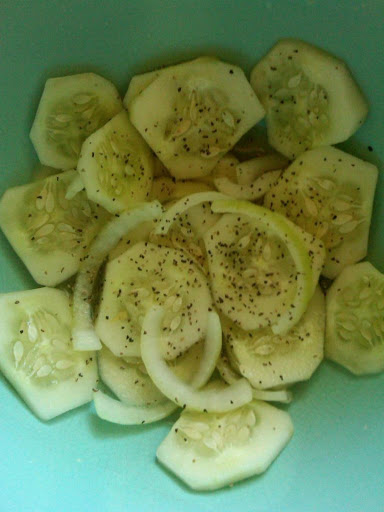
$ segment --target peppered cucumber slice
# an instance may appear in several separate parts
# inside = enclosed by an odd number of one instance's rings
[[[106,346],[117,356],[140,356],[140,335],[143,318],[152,305],[164,306],[166,310],[163,326],[161,345],[162,354],[167,360],[174,359],[204,337],[207,323],[208,310],[212,305],[210,292],[206,278],[187,254],[183,251],[142,242],[129,249],[122,255],[107,264],[104,287],[96,327],[97,334]]]
[[[327,256],[322,275],[332,279],[336,277],[346,265],[352,264],[366,257],[374,194],[378,175],[377,167],[333,147],[323,147],[306,152],[296,159],[284,172],[276,184],[264,197],[264,206],[281,213],[310,233],[323,241],[327,251]]]
[[[264,111],[243,72],[240,68],[214,59],[197,59],[192,61],[162,70],[159,76],[132,101],[129,108],[130,117],[132,122],[173,176],[179,179],[197,178],[209,174],[221,157],[231,149],[241,136],[263,117]]]
[[[8,189],[0,200],[0,224],[1,228],[16,252],[26,266],[37,283],[49,286],[55,286],[69,278],[78,271],[81,260],[87,252],[88,246],[97,232],[108,217],[107,212],[93,202],[89,201],[84,191],[80,191],[71,199],[65,198],[68,189],[77,176],[76,171],[69,171],[29,184]]]
[[[71,339],[71,311],[68,296],[62,291],[50,288],[42,288],[33,290],[0,295],[0,370],[35,414],[43,420],[48,420],[69,410],[88,402],[92,399],[92,388],[96,386],[97,372],[94,352],[79,353],[73,350]]]
[[[357,375],[376,373],[384,370],[384,275],[368,262],[364,262],[344,268],[327,292],[326,299],[326,306],[327,316],[325,352],[326,357],[338,363]]]
[[[190,412],[183,412],[157,450],[157,457],[160,462],[191,488],[208,491],[217,489],[265,471],[289,441],[293,433],[292,421],[287,413],[260,401],[254,401],[236,410],[222,414]]]
[[[148,199],[151,189],[154,166],[152,153],[146,143],[130,122],[126,112],[122,111],[114,117],[106,124],[86,139],[82,147],[77,167],[85,186],[89,198],[98,203],[112,213],[117,213]]]
[[[239,374],[247,378],[253,387],[257,389],[268,389],[292,384],[296,382],[309,379],[323,359],[324,336],[325,326],[325,304],[324,297],[319,287],[318,287],[302,318],[287,334],[281,335],[273,334],[269,328],[251,331],[245,331],[238,327],[232,322],[226,319],[222,319],[225,347],[232,366],[237,370]]]
[[[42,164],[64,170],[70,169],[76,166],[83,141],[115,115],[122,110],[122,102],[114,85],[102,77],[93,73],[80,74],[54,78],[47,80],[30,134],[31,139]]]
[[[251,74],[251,83],[267,112],[267,122],[268,136],[270,144],[289,159],[293,159],[306,150],[320,146],[335,144],[346,140],[355,132],[364,121],[368,112],[368,105],[359,87],[353,78],[346,64],[338,58],[308,43],[293,39],[283,39],[277,43],[255,67]]]
[[[232,200],[212,202],[212,210],[217,213],[230,212],[224,215],[204,236],[209,266],[211,287],[216,306],[220,311],[244,330],[252,330],[270,327],[277,334],[287,333],[300,319],[314,291],[313,285],[314,277],[310,255],[302,235],[290,221],[262,207],[246,202]]]

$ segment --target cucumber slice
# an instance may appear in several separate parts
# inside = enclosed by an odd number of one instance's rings
[[[88,247],[94,236],[108,217],[107,212],[97,205],[88,200],[85,192],[80,192],[70,200],[65,199],[67,190],[77,175],[76,170],[67,172],[33,183],[8,189],[3,196],[0,202],[0,224],[1,228],[16,252],[28,269],[35,281],[41,285],[54,286],[68,279],[78,271],[81,261],[87,252]]]
[[[195,178],[209,174],[223,155],[230,150],[240,137],[263,117],[264,111],[241,69],[226,63],[211,59],[198,59],[162,70],[159,76],[131,102],[129,111],[132,122],[173,176],[179,179]]]
[[[33,182],[42,180],[54,175],[58,173],[57,169],[52,167],[46,166],[38,162],[34,168],[32,172],[31,181]]]
[[[179,65],[162,68],[133,76],[131,80],[126,94],[123,101],[125,108],[129,111],[131,105],[133,100],[138,96],[153,82],[160,76],[164,69],[168,72]],[[202,62],[218,60],[213,57],[208,56],[204,56],[195,60],[194,62]]]
[[[325,323],[325,306],[323,294],[318,286],[305,313],[297,325],[284,335],[273,334],[269,328],[252,331],[244,331],[228,320],[222,319],[225,347],[232,365],[242,376],[246,377],[255,389],[268,389],[292,384],[296,382],[309,379],[323,359],[323,354]]]
[[[79,156],[82,143],[87,137],[101,127],[111,118],[122,110],[122,102],[114,85],[102,77],[93,73],[76,74],[47,80],[30,134],[31,139],[41,163],[59,169],[70,169],[76,166]]]
[[[278,154],[269,154],[267,155],[259,156],[249,160],[239,163],[236,167],[237,182],[241,185],[249,185],[254,182],[257,178],[261,177],[265,172],[284,169],[288,166],[289,162],[286,158]]]
[[[164,328],[161,343],[162,355],[168,360],[175,358],[205,336],[208,310],[212,307],[212,303],[208,284],[204,276],[185,252],[148,243],[138,243],[119,257],[107,264],[104,288],[98,317],[96,323],[96,330],[103,343],[117,356],[140,356],[140,334],[143,317],[152,305],[157,304],[165,307],[167,311],[164,321]]]
[[[198,377],[191,384],[187,384],[177,377],[168,366],[161,354],[160,343],[165,310],[160,307],[150,308],[144,319],[141,335],[141,354],[148,373],[156,385],[167,397],[178,405],[189,409],[207,412],[224,412],[235,409],[251,401],[252,397],[251,388],[246,380],[242,379],[230,386],[221,387],[222,382],[213,383],[203,389],[196,390],[195,388],[203,384],[205,379]],[[209,346],[213,343],[214,351],[208,350],[208,355],[215,358],[207,357],[202,363],[204,367],[202,372],[203,376],[208,368],[208,374],[213,373],[221,347],[221,335],[218,344],[216,334],[217,330],[216,323],[219,327],[219,335],[221,331],[220,322],[216,313],[209,313],[208,320],[207,338],[206,342]]]
[[[128,234],[122,237],[120,241],[113,250],[112,249],[108,255],[108,258],[110,261],[120,256],[130,248],[139,242],[144,242],[149,240],[150,233],[152,232],[155,226],[155,222],[152,220],[143,222],[136,227],[130,230]]]
[[[368,112],[368,105],[362,93],[344,62],[321,49],[304,42],[293,39],[283,39],[277,43],[255,67],[251,74],[251,83],[267,112],[266,116],[269,143],[289,159],[295,158],[304,151],[315,147],[335,144],[346,140],[355,132],[364,121]]]
[[[117,213],[148,199],[151,189],[154,166],[152,153],[137,131],[131,124],[126,112],[122,111],[101,128],[91,135],[83,144],[77,168],[83,180],[89,198],[103,206],[112,213]]]
[[[0,370],[35,414],[45,421],[92,400],[92,389],[96,386],[97,372],[94,352],[79,354],[73,350],[71,340],[71,312],[68,298],[65,292],[50,288],[42,288],[33,290],[0,295],[1,320],[0,325]]]
[[[160,74],[162,70],[151,71],[137,75],[133,76],[129,83],[128,89],[124,97],[123,101],[124,107],[129,111],[132,101],[144,91]]]
[[[301,318],[313,293],[313,272],[310,258],[303,238],[290,221],[262,207],[246,202],[228,200],[212,202],[212,211],[222,213],[227,211],[233,213],[225,214],[204,236],[208,259],[212,292],[217,308],[240,327],[246,330],[252,330],[270,326],[277,335],[288,332]]]
[[[358,264],[346,267],[334,282],[327,292],[326,301],[327,321],[325,351],[326,357],[338,363],[357,375],[376,373],[384,371],[384,275],[368,262]]]
[[[168,177],[164,177],[160,178],[156,178],[153,182],[150,197],[152,199],[156,199],[163,203],[179,199],[194,193],[204,192],[212,190],[214,188],[205,183],[197,181],[187,181],[189,180],[176,181]]]
[[[324,147],[309,151],[300,156],[283,174],[277,184],[265,196],[264,205],[285,215],[308,232],[323,240],[327,251],[327,256],[322,275],[332,279],[336,277],[344,267],[360,260],[366,256],[374,194],[378,173],[377,167],[332,147]]]
[[[151,407],[141,406],[130,406],[110,397],[98,389],[93,395],[94,403],[97,415],[102,419],[114,423],[124,425],[135,425],[156,422],[172,414],[178,408],[173,402],[167,401]]]
[[[288,443],[293,433],[293,426],[289,414],[261,401],[253,401],[240,409],[224,414],[216,414],[189,412],[183,412],[157,450],[157,458],[168,469],[193,489],[201,491],[208,491],[217,489],[265,471]]]

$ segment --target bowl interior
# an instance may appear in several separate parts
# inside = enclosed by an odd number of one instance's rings
[[[294,438],[280,457],[265,474],[209,495],[191,492],[155,463],[155,450],[171,426],[172,419],[141,428],[128,428],[106,423],[96,418],[91,406],[86,406],[45,424],[34,418],[4,379],[0,375],[0,401],[2,405],[0,446],[3,462],[0,466],[1,494],[0,509],[6,512],[27,509],[32,511],[71,510],[116,511],[123,510],[194,511],[232,510],[277,512],[382,510],[384,498],[383,473],[384,375],[358,379],[332,364],[324,363],[310,382],[295,387],[295,401],[288,408],[296,425]],[[370,244],[369,260],[384,272],[384,231],[384,182],[381,162],[384,157],[383,99],[384,61],[382,22],[384,15],[383,0],[364,2],[317,0],[268,1],[178,0],[107,1],[45,0],[6,2],[0,6],[0,79],[2,95],[0,105],[0,193],[10,186],[27,182],[37,161],[28,134],[44,82],[48,77],[90,70],[113,80],[123,94],[132,75],[166,64],[208,53],[239,64],[247,71],[277,39],[286,36],[298,37],[321,46],[346,60],[370,101],[371,111],[367,122],[343,148],[378,165],[381,169],[375,202]],[[35,286],[24,267],[17,259],[4,237],[0,234],[0,292],[7,292]]]

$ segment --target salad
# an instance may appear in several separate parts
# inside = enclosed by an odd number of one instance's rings
[[[0,228],[38,285],[34,290],[1,294],[0,370],[39,419],[48,420],[91,401],[100,420],[129,426],[159,421],[178,411],[179,417],[157,450],[157,459],[194,490],[214,490],[265,471],[290,440],[294,428],[288,412],[271,404],[292,402],[295,383],[310,379],[325,356],[358,375],[384,371],[384,275],[365,260],[378,170],[375,166],[333,146],[350,138],[368,115],[368,103],[343,60],[302,41],[284,38],[255,65],[249,81],[240,67],[207,56],[133,77],[123,101],[114,85],[94,72],[48,79],[29,135],[42,166],[31,183],[6,190],[0,202]],[[265,118],[267,135],[256,125]]]

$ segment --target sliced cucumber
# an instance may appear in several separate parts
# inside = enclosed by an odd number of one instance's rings
[[[346,267],[337,278],[329,289],[326,296],[327,318],[325,351],[326,357],[338,363],[357,375],[376,373],[384,370],[384,276],[368,262],[365,262]]]
[[[128,89],[124,97],[123,102],[126,109],[129,110],[130,107],[133,100],[141,94],[160,74],[162,70],[151,71],[133,76],[129,83]]]
[[[230,150],[243,134],[263,117],[264,111],[241,69],[235,66],[212,59],[198,59],[162,70],[159,76],[131,102],[129,111],[132,122],[173,176],[179,179],[195,178],[209,174],[221,157]]]
[[[277,184],[265,196],[264,205],[285,215],[308,232],[323,240],[327,251],[327,256],[323,272],[324,276],[334,279],[346,265],[353,264],[366,256],[374,195],[378,174],[377,167],[332,147],[324,147],[309,151],[300,156],[283,174]]]
[[[119,257],[107,264],[104,288],[99,313],[96,324],[96,331],[105,345],[117,356],[140,356],[140,334],[143,317],[152,305],[157,304],[165,307],[167,311],[164,321],[163,336],[161,342],[163,356],[168,360],[173,359],[184,352],[196,342],[205,336],[208,310],[212,307],[210,292],[206,279],[185,252],[148,243],[138,243]]]
[[[0,370],[35,414],[43,420],[47,420],[86,403],[92,399],[92,388],[96,386],[97,370],[94,352],[79,354],[73,350],[71,340],[71,311],[68,298],[64,292],[50,288],[41,288],[33,290],[0,295],[1,320],[0,325]]]
[[[123,111],[114,117],[106,124],[90,136],[83,144],[77,168],[85,185],[88,197],[101,205],[112,213],[120,212],[148,199],[150,193],[154,168],[154,160],[151,151],[134,127],[130,123],[127,113]]]
[[[269,328],[252,331],[245,331],[236,326],[233,322],[223,319],[222,323],[226,350],[232,365],[242,376],[246,377],[255,389],[269,389],[289,385],[296,382],[309,379],[323,359],[325,320],[325,309],[324,298],[321,291],[318,287],[305,313],[298,324],[285,335],[277,335],[272,333]]]
[[[143,222],[129,232],[126,236],[122,237],[120,241],[113,250],[112,249],[108,256],[110,261],[122,255],[128,249],[132,247],[139,242],[144,242],[149,240],[149,235],[153,230],[155,226],[155,221],[149,221]]]
[[[0,202],[0,224],[1,228],[16,252],[28,269],[37,283],[50,286],[55,286],[69,278],[77,272],[81,261],[87,251],[89,244],[108,216],[105,210],[88,200],[85,192],[80,192],[70,200],[65,197],[68,188],[77,175],[76,171],[69,171],[26,185],[7,189]]]
[[[60,169],[70,169],[76,166],[83,141],[115,115],[122,110],[122,102],[114,85],[102,77],[93,73],[76,74],[47,80],[30,134],[31,139],[42,164]]]
[[[293,39],[283,39],[277,43],[255,67],[251,74],[251,83],[267,112],[267,119],[268,136],[270,144],[289,159],[293,159],[304,151],[315,147],[335,144],[346,140],[355,132],[364,121],[368,112],[368,105],[362,93],[344,62],[320,49],[307,43]]]
[[[34,168],[32,172],[31,180],[32,182],[42,180],[57,174],[58,170],[55,168],[41,164],[39,161]]]
[[[236,167],[237,182],[241,185],[249,185],[268,171],[280,170],[287,167],[289,162],[286,158],[278,154],[269,154],[267,155],[259,156],[239,163]]]
[[[313,271],[311,267],[311,260],[302,236],[290,221],[262,207],[247,202],[229,201],[215,201],[212,205],[212,211],[222,213],[228,211],[233,213],[225,214],[204,236],[208,258],[213,296],[218,309],[244,330],[252,330],[270,326],[277,335],[288,332],[301,318],[313,293]]]
[[[157,457],[160,462],[190,487],[196,490],[214,490],[265,471],[289,441],[293,433],[292,421],[287,413],[260,401],[253,401],[240,409],[224,414],[216,414],[189,412],[183,412],[157,450]]]
[[[150,407],[129,405],[114,399],[101,391],[98,390],[94,392],[93,397],[95,407],[97,415],[102,419],[114,423],[124,425],[141,425],[158,421],[170,415],[178,408],[173,402],[167,401]]]
[[[193,193],[205,192],[213,189],[214,188],[205,183],[197,181],[186,180],[176,181],[169,177],[163,177],[157,178],[153,181],[150,197],[158,200],[162,203],[182,198]]]

